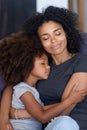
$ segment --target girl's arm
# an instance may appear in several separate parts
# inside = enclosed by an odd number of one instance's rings
[[[10,111],[10,118],[14,119],[19,118],[17,119],[27,118],[25,119],[29,118],[33,118],[32,117],[27,111],[28,110],[23,109],[19,109],[11,108]],[[58,105],[58,103],[54,104],[48,105],[47,106],[43,106],[43,109],[46,110],[54,106]],[[15,118],[15,114],[16,112],[16,116]]]
[[[62,101],[66,99],[69,95],[71,93],[72,89],[74,86],[74,84],[77,84],[77,90],[81,90],[84,89],[87,96],[87,73],[82,73],[81,72],[73,74],[65,89],[62,97]],[[76,105],[78,102],[78,100],[76,104],[69,105],[66,109],[62,109],[64,110],[59,114],[61,115],[65,114],[64,115],[66,114],[67,115],[69,115],[69,114]],[[23,110],[22,112],[19,110],[18,109],[17,114],[18,118],[23,118],[21,116],[22,114],[24,118],[28,118],[28,115],[30,119],[30,117],[29,112],[28,114],[26,110]],[[46,106],[43,108],[48,109],[48,107],[51,107],[49,106]],[[51,106],[52,107],[52,104]]]
[[[82,90],[78,91],[77,92],[76,87],[75,85],[72,89],[71,93],[69,94],[67,98],[60,103],[56,104],[57,105],[52,106],[49,108],[45,110],[44,110],[42,106],[37,102],[32,94],[28,92],[24,93],[20,98],[24,104],[26,108],[26,109],[32,116],[33,117],[37,119],[38,120],[43,123],[47,122],[53,118],[57,116],[69,106],[73,104],[77,104],[75,103],[82,101],[85,95],[86,95],[85,90]]]
[[[6,87],[6,88],[3,93],[1,103],[0,110],[1,108],[0,113],[0,130],[8,130],[10,127],[10,130],[13,130],[13,128],[11,124],[10,123],[9,118],[9,114],[11,102],[12,88],[13,87],[10,86]]]
[[[71,85],[76,83],[77,85],[78,83],[77,89],[80,90],[85,89],[86,93],[87,91],[87,73],[82,73],[81,72],[73,74],[69,82],[66,87],[62,96],[62,100],[64,100],[66,97],[67,99],[67,97],[71,91],[73,86]],[[69,115],[69,114],[73,109],[76,105],[77,104],[74,104],[70,106],[61,113],[62,114],[64,114]]]

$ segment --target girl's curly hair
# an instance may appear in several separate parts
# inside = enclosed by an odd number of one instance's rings
[[[0,40],[0,71],[2,72],[3,78],[5,81],[7,85],[12,85],[12,86],[18,83],[19,82],[24,81],[25,77],[27,77],[33,68],[34,66],[34,61],[36,57],[40,57],[41,55],[45,53],[47,54],[41,45],[41,44],[37,37],[35,36],[34,36],[31,38],[27,37],[26,32],[22,31],[20,32],[18,32],[13,34],[9,36],[4,38],[5,39]],[[38,43],[38,47],[37,45]]]
[[[53,21],[57,23],[61,24],[66,34],[67,38],[67,48],[70,53],[76,53],[78,52],[80,48],[80,44],[82,39],[81,39],[79,27],[78,16],[76,13],[70,11],[70,10],[63,8],[61,8],[53,6],[51,6],[47,7],[44,11],[43,9],[42,13],[37,12],[31,16],[28,20],[25,21],[24,25],[24,29],[27,33],[29,36],[36,35],[38,36],[38,30],[41,25],[45,22]]]

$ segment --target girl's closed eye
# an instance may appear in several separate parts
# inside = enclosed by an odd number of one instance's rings
[[[49,63],[45,61],[42,61],[41,64],[43,65],[47,65]]]
[[[48,60],[43,59],[42,61],[41,59],[41,64],[46,65],[50,64],[48,62]]]
[[[40,63],[43,65],[46,63],[43,61]]]

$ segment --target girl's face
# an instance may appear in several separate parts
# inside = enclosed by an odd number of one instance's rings
[[[36,77],[37,80],[43,79],[47,79],[49,75],[50,71],[50,66],[48,64],[48,59],[46,55],[44,53],[41,57],[37,57],[35,58],[34,67],[32,71],[31,70],[31,75],[35,77]]]
[[[49,21],[49,22],[42,23],[44,24],[40,26],[38,30],[38,34],[41,40],[43,46],[45,50],[49,53],[54,56],[54,55],[58,55],[62,53],[63,55],[63,53],[65,54],[67,50],[67,43],[66,34],[62,26],[59,24],[53,21]]]

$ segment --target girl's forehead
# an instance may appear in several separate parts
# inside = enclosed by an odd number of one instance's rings
[[[42,59],[44,60],[48,60],[48,58],[46,54],[45,53],[40,56],[38,56],[34,59],[38,60],[42,60]]]

